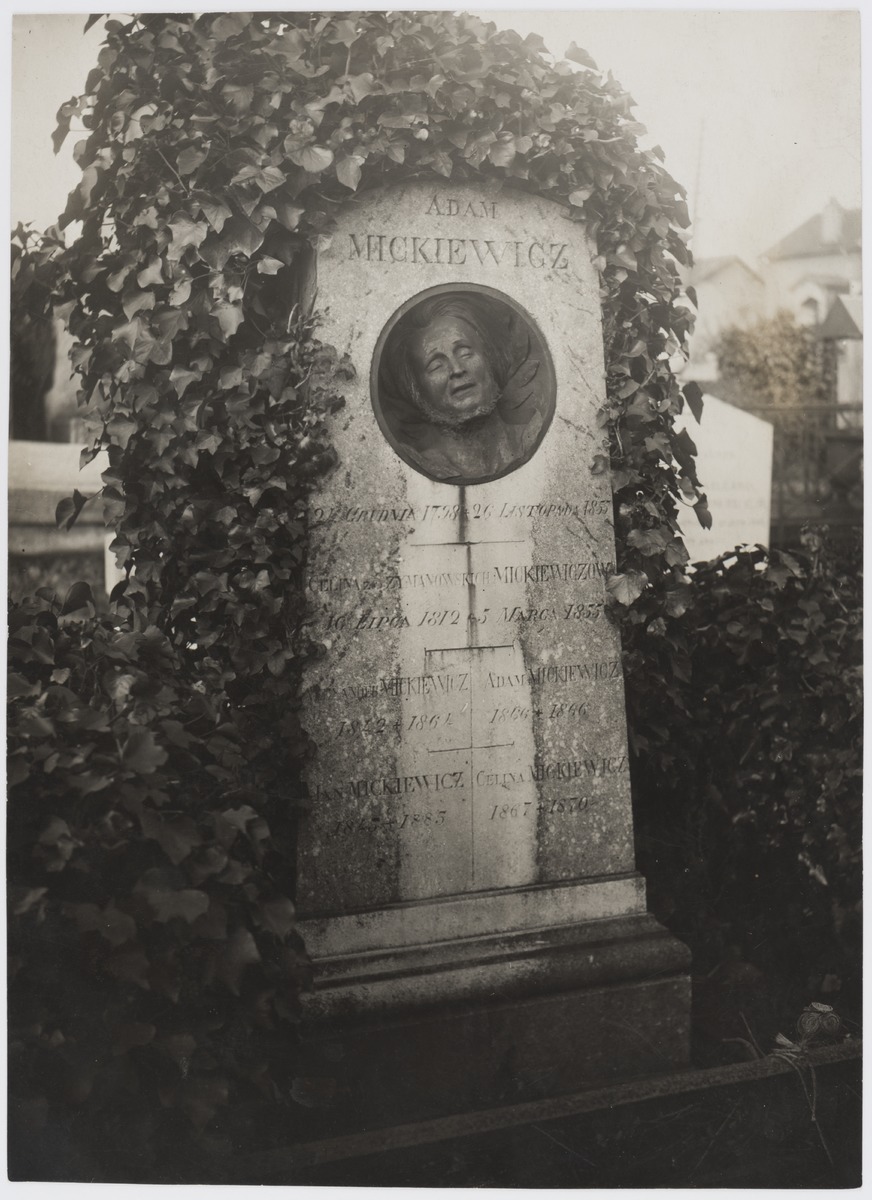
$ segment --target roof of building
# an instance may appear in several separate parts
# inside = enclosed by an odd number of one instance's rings
[[[710,279],[731,265],[736,264],[757,280],[762,283],[762,277],[741,258],[734,255],[718,256],[695,260],[689,276],[689,282],[693,285],[697,285]]]
[[[862,297],[858,295],[842,295],[835,299],[826,317],[816,332],[821,339],[862,339]]]
[[[846,293],[850,290],[851,282],[843,276],[830,274],[810,273],[804,275],[791,285],[790,291],[796,291],[809,284],[813,284],[824,290],[840,293]]]
[[[861,246],[861,209],[841,209],[840,229],[836,240],[827,241],[824,237],[824,212],[819,213],[809,219],[768,250],[764,256],[770,260],[775,260],[859,251]]]

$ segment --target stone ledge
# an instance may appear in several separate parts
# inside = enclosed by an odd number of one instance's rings
[[[387,1019],[393,1024],[404,1015],[485,1001],[503,1001],[667,976],[689,970],[690,956],[686,947],[671,936],[651,915],[643,912],[634,916],[476,938],[470,937],[422,946],[333,957],[317,962],[314,992],[302,995],[303,1012],[314,1021],[338,1019],[359,1024]]]
[[[359,953],[381,947],[409,947],[513,931],[543,929],[645,912],[645,881],[639,874],[593,878],[444,897],[342,915],[302,918],[297,926],[311,956],[316,959]]]

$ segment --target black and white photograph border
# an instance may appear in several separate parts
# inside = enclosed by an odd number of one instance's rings
[[[50,16],[19,3],[10,23],[10,201],[7,735],[7,1188],[252,1185],[457,1189],[844,1188],[861,1185],[863,444],[861,66],[869,21],[836,5],[605,9],[269,10],[91,15],[59,2]],[[443,299],[394,348],[390,333],[432,297]],[[449,415],[486,397],[467,423]]]

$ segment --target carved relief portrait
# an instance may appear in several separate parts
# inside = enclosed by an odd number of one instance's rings
[[[555,410],[554,370],[543,336],[530,318],[511,302],[486,289],[458,288],[425,294],[392,318],[379,340],[373,362],[372,402],[383,433],[402,459],[429,478],[454,485],[483,483],[507,474],[530,459],[543,438]]]

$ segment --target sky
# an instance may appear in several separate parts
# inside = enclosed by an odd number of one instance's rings
[[[636,101],[635,117],[650,131],[645,144],[662,146],[669,171],[687,189],[694,225],[692,246],[698,257],[737,253],[750,261],[834,198],[847,208],[860,206],[860,32],[857,12],[829,11],[618,10],[504,11],[475,9],[501,26],[541,34],[550,50],[560,58],[572,41],[589,52],[603,71],[610,70]],[[50,139],[59,105],[81,89],[102,41],[102,21],[83,36],[83,16],[64,13],[52,15],[21,14],[12,20],[12,169],[11,224],[21,220],[43,229],[57,218],[80,174],[72,160],[73,136],[55,158]]]

